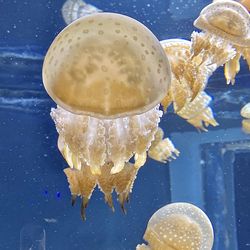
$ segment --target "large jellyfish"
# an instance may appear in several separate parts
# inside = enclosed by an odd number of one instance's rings
[[[169,63],[164,51],[156,37],[144,26],[136,20],[119,14],[107,13],[100,13],[78,19],[67,27],[55,38],[46,55],[43,67],[43,82],[48,93],[58,105],[57,109],[52,109],[51,114],[59,134],[58,147],[70,167],[65,170],[72,195],[72,204],[78,195],[82,198],[81,215],[85,219],[85,209],[96,184],[105,195],[105,200],[113,210],[112,191],[116,191],[123,210],[138,170],[145,163],[148,149],[151,157],[163,162],[179,153],[168,139],[163,139],[163,134],[158,125],[163,112],[159,110],[159,104],[169,90],[171,75]]]
[[[148,242],[148,245],[143,244],[137,246],[136,250],[205,250],[212,250],[214,236],[213,233],[213,229],[210,221],[206,215],[202,210],[195,206],[191,204],[187,203],[172,203],[161,208],[153,214],[148,223],[146,231],[144,235],[144,239]]]
[[[218,60],[217,56],[204,58],[204,55],[198,54],[192,57],[191,42],[183,39],[169,39],[169,40],[160,41],[170,62],[172,74],[172,78],[170,90],[162,102],[165,111],[172,102],[176,114],[185,119],[191,124],[197,128],[203,130],[209,125],[217,126],[218,125],[213,116],[213,113],[210,107],[208,106],[211,100],[210,96],[204,92],[209,77],[217,67]],[[225,53],[226,58],[229,56]]]
[[[196,54],[205,51],[209,52],[213,54],[214,47],[219,47],[223,49],[221,53],[227,53],[231,50],[235,50],[236,55],[231,57],[232,58],[228,61],[221,64],[225,64],[224,70],[226,79],[228,84],[230,83],[234,84],[236,75],[240,69],[240,59],[242,55],[250,67],[250,16],[248,10],[240,3],[230,0],[223,0],[219,1],[215,1],[204,8],[201,12],[199,17],[195,20],[194,25],[204,31],[200,33],[193,32],[192,37],[192,45],[193,53]]]

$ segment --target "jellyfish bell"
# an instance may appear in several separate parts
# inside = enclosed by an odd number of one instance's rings
[[[210,4],[204,8],[201,12],[199,16],[194,22],[194,26],[198,28],[213,34],[222,38],[230,42],[239,46],[246,47],[250,47],[250,17],[248,11],[239,3],[234,1],[228,0],[221,1],[217,1]]]
[[[101,118],[111,118],[122,117],[144,113],[155,107],[162,100],[170,85],[170,68],[167,58],[156,37],[143,25],[137,21],[129,17],[123,15],[111,13],[99,13],[80,18],[65,28],[56,38],[53,42],[48,51],[45,58],[43,68],[43,79],[44,85],[48,93],[55,102],[66,110],[78,114],[83,114]]]
[[[173,249],[184,250],[211,250],[212,248],[214,235],[213,234],[213,229],[211,223],[206,215],[202,210],[195,206],[191,204],[187,203],[173,203],[163,207],[153,214],[148,223],[146,231],[144,235],[144,239],[148,242],[148,245],[143,244],[137,246],[136,250],[169,250]]]

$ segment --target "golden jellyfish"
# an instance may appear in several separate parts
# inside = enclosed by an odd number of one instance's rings
[[[191,204],[187,203],[172,203],[161,208],[153,214],[148,223],[146,231],[144,235],[144,239],[148,242],[148,245],[143,244],[136,247],[136,250],[205,250],[211,250],[213,245],[213,238],[214,240],[213,229],[211,223],[207,216],[202,210],[195,206]]]
[[[144,165],[149,148],[151,157],[164,162],[178,152],[170,142],[160,137],[161,130],[158,126],[163,111],[159,110],[159,104],[169,90],[171,77],[169,62],[158,40],[144,25],[133,19],[123,15],[111,13],[99,13],[80,18],[68,26],[55,38],[46,55],[43,67],[43,82],[48,93],[58,106],[50,112],[55,123],[58,134],[58,147],[70,167],[64,170],[67,176],[72,197],[72,205],[78,195],[82,198],[81,215],[85,220],[85,209],[93,191],[97,184],[104,195],[107,203],[113,210],[112,193],[115,189],[122,208],[125,212],[124,203],[127,201],[139,168]]]
[[[67,0],[63,5],[62,10],[61,10],[63,18],[66,24],[69,24],[78,19],[84,16],[89,15],[100,12],[102,12],[102,10],[101,10],[96,7],[81,0]]]
[[[240,69],[240,59],[242,55],[250,67],[250,15],[246,8],[241,4],[235,1],[229,0],[223,0],[219,1],[216,1],[210,4],[203,9],[198,18],[194,21],[194,26],[204,31],[200,33],[193,32],[192,37],[192,46],[194,54],[200,53],[203,51],[209,51],[213,56],[215,47],[221,48],[221,54],[226,53],[231,54],[231,58],[227,61],[220,64],[225,64],[224,69],[225,76],[228,84],[235,84],[235,77]],[[235,51],[235,54],[232,52]]]
[[[209,104],[212,98],[204,92],[209,77],[216,68],[215,64],[212,57],[204,58],[203,54],[192,56],[191,45],[190,41],[182,39],[169,39],[160,42],[169,60],[172,73],[172,79],[170,89],[162,102],[165,111],[172,102],[176,114],[185,119],[191,124],[197,128],[206,131],[206,127],[210,125],[217,126],[218,124],[213,116],[213,112],[209,106]]]
[[[242,129],[245,133],[250,134],[250,103],[247,103],[247,104],[243,106],[240,112],[241,116],[244,118],[246,118],[242,120]]]

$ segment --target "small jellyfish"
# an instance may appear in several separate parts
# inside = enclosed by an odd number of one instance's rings
[[[240,112],[241,116],[244,118],[250,119],[250,103],[247,103],[247,104],[243,106]]]
[[[136,250],[174,250],[212,250],[214,236],[213,233],[213,229],[210,221],[206,215],[202,210],[195,206],[191,204],[187,203],[172,203],[161,208],[153,214],[148,223],[146,231],[144,235],[144,239],[148,242],[148,245],[143,244],[141,245],[137,245]]]
[[[225,64],[224,69],[225,76],[228,84],[235,84],[235,77],[240,69],[240,63],[239,61],[242,56],[247,62],[250,68],[250,16],[246,8],[241,4],[235,1],[229,0],[224,0],[220,1],[215,1],[204,8],[201,12],[198,18],[194,21],[194,26],[202,30],[202,33],[193,32],[192,37],[192,48],[194,55],[206,51],[207,56],[216,55],[218,60],[218,66]],[[222,55],[227,60],[220,60]],[[220,53],[214,52],[219,49],[220,49]]]
[[[247,103],[247,104],[243,106],[240,112],[240,113],[243,118],[247,118],[245,119],[243,119],[242,122],[242,129],[245,133],[250,134],[250,103]]]
[[[103,11],[90,4],[88,4],[81,0],[67,0],[63,5],[62,10],[61,10],[63,18],[66,24],[69,24],[81,17],[95,13],[101,12]]]
[[[43,67],[43,83],[48,93],[58,106],[52,109],[51,114],[59,134],[58,147],[69,167],[64,171],[67,176],[72,196],[72,204],[74,204],[77,196],[82,197],[81,215],[85,220],[85,210],[94,188],[98,185],[104,194],[106,203],[113,209],[112,197],[111,193],[115,190],[122,208],[125,212],[124,203],[128,200],[137,172],[146,161],[147,151],[151,149],[149,156],[163,162],[171,158],[177,152],[173,145],[156,137],[162,112],[159,108],[159,104],[169,90],[171,77],[170,66],[166,55],[158,40],[147,28],[137,21],[124,15],[109,13],[99,13],[80,18],[68,26],[55,38],[46,55]],[[154,53],[146,53],[146,51],[154,51]]]
[[[165,111],[172,102],[176,114],[185,119],[191,124],[197,128],[206,131],[206,127],[210,125],[214,126],[218,125],[213,116],[213,112],[209,106],[211,99],[211,97],[204,92],[209,77],[216,68],[212,61],[211,57],[204,58],[204,54],[198,54],[192,57],[191,42],[183,39],[168,39],[160,42],[165,52],[169,59],[172,72],[172,80],[170,90],[162,102]]]

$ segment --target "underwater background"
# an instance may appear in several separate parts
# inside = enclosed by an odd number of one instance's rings
[[[227,87],[222,67],[210,78],[206,92],[213,97],[211,107],[220,126],[214,128],[210,126],[208,132],[200,132],[170,111],[162,119],[160,125],[181,153],[178,159],[167,164],[163,164],[149,159],[143,168],[139,171],[127,209],[127,215],[123,214],[117,202],[114,214],[105,203],[102,192],[94,192],[87,211],[87,220],[83,223],[79,214],[79,201],[73,209],[70,204],[70,193],[63,169],[68,166],[57,149],[57,133],[50,115],[50,109],[56,105],[48,96],[42,84],[41,72],[44,55],[54,38],[66,25],[60,12],[65,0],[0,0],[0,191],[0,250],[11,249],[29,250],[30,237],[34,238],[37,245],[30,249],[101,250],[132,250],[141,242],[149,219],[156,210],[169,203],[179,201],[192,203],[204,210],[212,222],[215,233],[214,250],[246,250],[250,248],[250,136],[242,131],[240,110],[250,99],[250,74],[246,63],[242,61],[240,73],[236,76],[236,85]],[[122,0],[118,1],[98,0],[88,0],[89,3],[104,11],[115,12],[131,16],[144,24],[161,40],[172,38],[182,38],[189,39],[194,28],[193,21],[210,1],[188,0]]]

